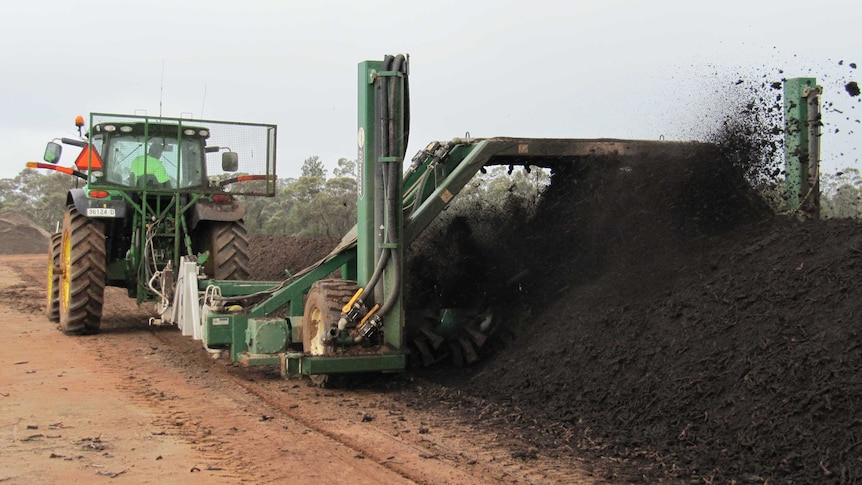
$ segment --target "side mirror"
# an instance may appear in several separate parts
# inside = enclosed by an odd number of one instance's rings
[[[224,152],[222,155],[222,170],[226,172],[234,172],[238,170],[238,154],[235,152]]]
[[[61,157],[62,151],[62,146],[57,143],[52,141],[47,144],[43,159],[47,162],[53,164],[58,163]]]

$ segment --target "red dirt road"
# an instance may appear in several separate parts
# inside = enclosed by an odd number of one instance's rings
[[[484,429],[458,415],[433,415],[410,404],[417,394],[398,389],[388,392],[389,381],[359,389],[317,389],[302,381],[283,381],[275,372],[237,368],[224,360],[211,361],[198,343],[181,336],[175,328],[147,327],[146,316],[121,290],[109,288],[101,335],[74,338],[62,335],[42,314],[44,256],[0,257],[0,317],[4,344],[0,359],[0,482],[17,484],[75,482],[90,483],[113,478],[112,483],[184,483],[195,480],[210,483],[492,483],[596,483],[577,463],[535,457],[527,462],[511,452],[506,434]]]

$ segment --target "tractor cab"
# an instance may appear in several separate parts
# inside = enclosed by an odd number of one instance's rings
[[[266,125],[229,123],[207,120],[208,125],[216,125],[219,145],[213,144],[210,127],[186,124],[187,120],[161,117],[154,119],[144,116],[92,114],[91,128],[87,134],[80,133],[84,124],[82,116],[75,121],[79,131],[79,138],[63,138],[49,142],[45,150],[44,163],[32,162],[27,166],[56,170],[86,179],[88,187],[111,191],[164,193],[185,192],[208,194],[229,191],[244,195],[275,195],[274,152],[275,148],[274,129]],[[63,152],[59,142],[82,148],[72,168],[57,166]],[[250,181],[265,181],[257,184],[243,184],[239,187],[225,188],[230,184]],[[241,154],[244,160],[241,174],[237,174]],[[220,162],[214,157],[220,154]]]
[[[86,167],[95,168],[93,175],[96,182],[135,188],[175,190],[206,187],[208,183],[205,153],[209,130],[204,128],[155,123],[102,123],[94,126],[92,132],[92,148],[96,153],[89,153],[89,160],[78,160]],[[100,159],[101,171],[93,162],[97,155]]]

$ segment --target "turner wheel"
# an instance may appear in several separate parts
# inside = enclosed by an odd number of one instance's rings
[[[459,367],[472,364],[482,359],[484,353],[483,348],[487,349],[486,344],[495,331],[493,325],[483,331],[481,323],[483,316],[475,315],[461,321],[452,329],[440,332],[437,327],[439,323],[428,317],[417,330],[408,344],[410,351],[410,364],[414,367],[426,367],[443,362]]]
[[[105,282],[106,262],[106,252],[104,226],[99,222],[89,219],[78,212],[74,206],[69,206],[64,214],[62,238],[60,246],[58,283],[59,315],[60,329],[67,334],[86,334],[98,332],[101,321]]]

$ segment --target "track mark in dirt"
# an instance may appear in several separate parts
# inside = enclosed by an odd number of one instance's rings
[[[0,354],[0,382],[13,382],[10,386],[3,385],[3,412],[0,416],[1,442],[9,445],[0,447],[1,478],[9,478],[12,483],[56,483],[60,481],[91,481],[97,472],[133,483],[185,482],[195,472],[209,483],[235,483],[239,480],[251,480],[257,483],[310,482],[327,479],[363,483],[409,483],[373,463],[359,461],[327,443],[323,443],[295,427],[292,433],[282,427],[281,420],[259,420],[266,411],[246,393],[227,382],[207,381],[204,386],[191,377],[204,371],[187,362],[177,368],[170,365],[152,347],[159,344],[145,324],[135,329],[128,327],[128,316],[117,319],[119,329],[113,332],[111,311],[106,312],[106,332],[101,335],[75,338],[64,336],[40,316],[25,316],[7,308],[2,310],[5,332],[20,331],[4,338],[16,351]],[[15,259],[10,263],[17,271],[8,270],[0,280],[0,288],[24,283],[34,306],[41,302],[41,291],[29,276],[41,272],[35,258]],[[48,424],[59,423],[61,439],[24,436],[24,428],[31,423],[41,429],[35,434],[54,435]],[[16,459],[37,453],[38,459]],[[119,295],[112,295],[114,301],[123,301]],[[13,362],[28,362],[17,366]]]
[[[176,329],[146,326],[148,312],[137,308],[120,290],[111,288],[101,334],[74,338],[63,336],[40,315],[14,314],[30,337],[49,338],[39,351],[21,349],[28,355],[49,356],[65,363],[47,366],[62,369],[54,379],[85,394],[62,394],[70,401],[42,400],[46,406],[64,410],[70,406],[86,416],[86,426],[70,419],[42,420],[74,427],[77,443],[43,454],[49,466],[44,483],[54,483],[67,472],[56,464],[75,464],[79,481],[90,481],[96,472],[132,483],[159,483],[189,480],[191,476],[216,484],[249,480],[258,483],[308,483],[331,482],[376,483],[596,483],[571,467],[545,461],[542,456],[518,455],[496,444],[495,430],[482,429],[460,416],[435,416],[403,396],[422,397],[404,375],[380,376],[369,385],[340,389],[311,388],[302,381],[285,381],[272,370],[239,368],[224,360],[212,361],[198,343],[180,335]],[[13,265],[15,279],[0,283],[1,289],[24,283],[24,301],[41,309],[42,257],[33,257],[12,261],[0,258],[0,265]],[[72,451],[83,446],[125,460],[104,468],[80,467],[80,461]],[[2,461],[29,451],[1,447]],[[33,478],[33,469],[21,468],[18,476]],[[33,364],[36,359],[10,356]],[[43,366],[33,376],[44,378]],[[22,403],[31,415],[34,405]],[[15,422],[20,430],[26,419]],[[1,429],[10,432],[5,421]]]
[[[344,388],[322,389],[309,386],[306,380],[282,380],[274,369],[249,369],[227,364],[223,360],[213,364],[196,348],[196,344],[172,332],[158,332],[166,348],[181,349],[190,348],[191,355],[203,367],[210,367],[206,375],[220,382],[230,382],[262,404],[267,405],[271,416],[293,422],[308,434],[316,434],[326,438],[335,446],[345,447],[353,452],[355,457],[373,462],[418,483],[479,483],[503,481],[514,483],[580,483],[585,480],[581,467],[571,460],[559,461],[540,459],[529,462],[513,458],[505,440],[496,439],[499,431],[474,422],[474,415],[449,414],[442,407],[439,414],[424,406],[414,406],[424,395],[419,383],[408,383],[409,377],[394,375],[370,376],[365,383],[362,379]],[[585,483],[596,483],[591,479]]]

